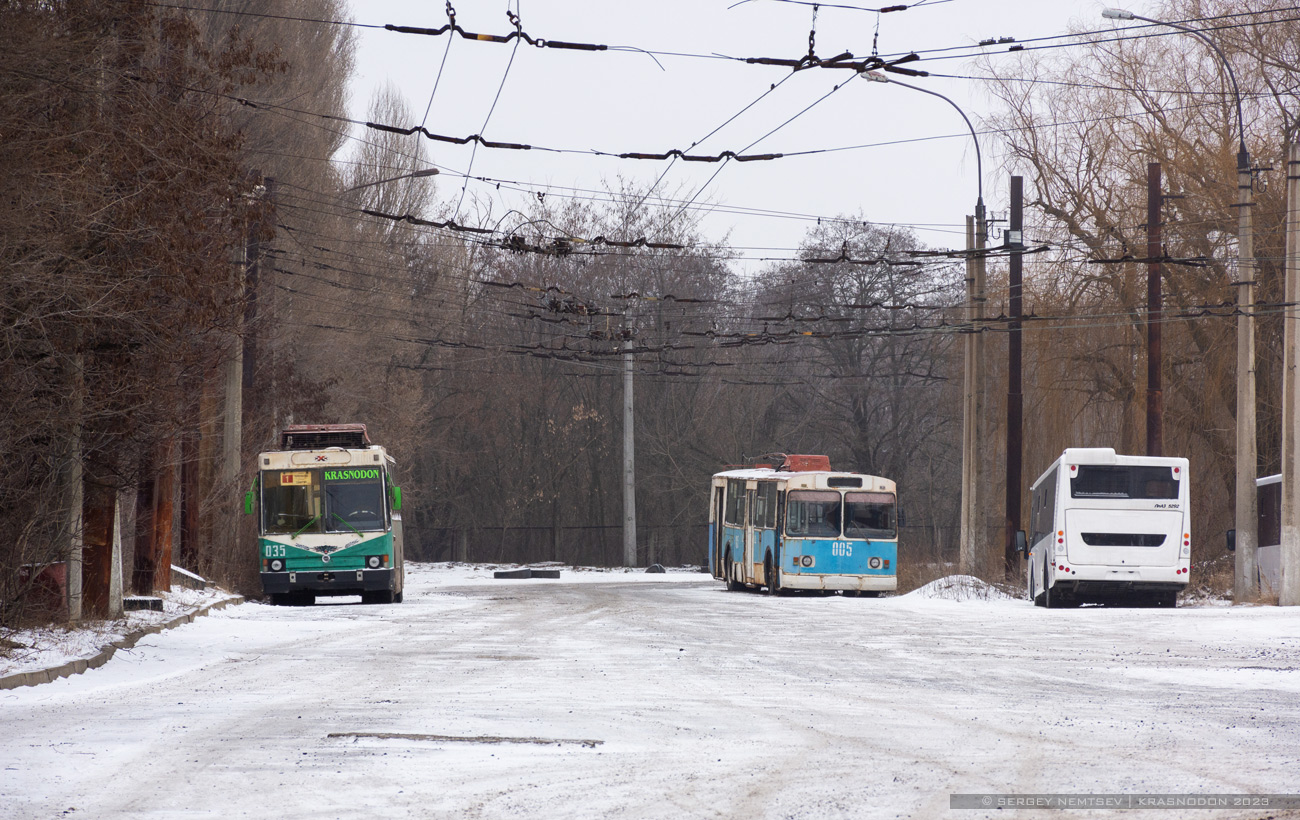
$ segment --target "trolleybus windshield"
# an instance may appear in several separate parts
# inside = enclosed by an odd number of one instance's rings
[[[380,531],[385,529],[385,505],[382,470],[375,468],[354,469],[323,469],[325,493],[325,527],[328,532],[361,531]]]
[[[841,494],[833,491],[791,491],[789,495],[787,511],[787,534],[794,536],[837,538],[840,533]]]
[[[845,497],[844,536],[850,539],[891,539],[896,537],[895,516],[895,499],[892,493],[866,492],[848,492]]]
[[[321,479],[319,470],[303,469],[299,470],[266,470],[261,475],[263,526],[264,533],[287,534],[297,534],[306,532],[321,533]]]
[[[386,527],[386,513],[383,472],[378,468],[313,468],[293,470],[269,470],[262,473],[263,533],[296,535],[312,533],[384,531]]]
[[[1179,495],[1179,483],[1170,466],[1133,466],[1079,465],[1077,475],[1072,477],[1070,483],[1072,498],[1135,499],[1177,499]]]

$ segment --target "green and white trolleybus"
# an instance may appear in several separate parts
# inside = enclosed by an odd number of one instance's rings
[[[290,425],[281,432],[281,449],[259,453],[257,479],[245,499],[245,513],[257,513],[259,569],[264,592],[274,604],[313,604],[317,596],[360,595],[364,603],[401,603],[403,595],[403,554],[400,489],[391,480],[395,461],[382,447],[370,444],[364,424]]]
[[[765,588],[772,595],[787,590],[804,590],[873,596],[897,589],[897,502],[895,481],[877,476],[831,470],[827,456],[778,454],[770,457],[774,465],[720,472],[712,476],[709,563],[712,576],[726,582],[728,589]]]

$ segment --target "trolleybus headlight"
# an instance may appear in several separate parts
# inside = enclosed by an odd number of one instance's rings
[[[803,567],[808,568],[812,567],[814,563],[814,558],[810,555],[805,555],[801,557],[801,563]]]
[[[282,571],[284,567],[283,561],[279,559],[274,559],[269,562],[269,567],[271,571],[276,572]]]
[[[870,569],[879,569],[881,566],[881,559],[878,557],[871,557],[868,562]]]
[[[381,558],[378,556],[371,556],[366,559],[367,566],[372,569],[376,569],[380,567],[381,563]]]

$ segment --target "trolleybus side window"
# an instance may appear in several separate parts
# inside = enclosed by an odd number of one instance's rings
[[[269,470],[262,473],[262,507],[264,532],[277,534],[320,533],[322,528],[321,515],[321,479],[319,470],[304,469],[279,471]]]
[[[743,526],[741,518],[742,501],[745,491],[744,480],[728,479],[724,519],[726,524],[733,526]]]
[[[755,497],[751,524],[755,527],[772,529],[776,526],[776,512],[777,486],[775,482],[759,482]]]
[[[827,537],[831,538],[838,537],[840,533],[841,497],[838,492],[828,491],[792,491],[788,493],[787,516],[787,534],[794,536]]]
[[[1071,478],[1071,497],[1076,498],[1138,499],[1176,499],[1179,495],[1179,483],[1169,466],[1133,466],[1079,465],[1077,475]]]
[[[381,531],[386,528],[385,513],[385,497],[382,469],[372,468],[347,468],[323,470],[326,511],[325,529],[330,532],[365,531]]]
[[[892,493],[868,492],[850,492],[845,495],[844,534],[845,538],[878,538],[885,539],[894,538],[896,534],[895,519],[895,499]]]

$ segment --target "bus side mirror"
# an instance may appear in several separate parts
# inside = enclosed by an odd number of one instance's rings
[[[900,509],[897,514],[897,525],[901,528],[906,526],[906,516],[904,511]]]
[[[1235,529],[1230,529],[1226,531],[1226,550],[1229,552],[1235,552]]]
[[[254,510],[254,492],[250,490],[244,495],[244,514],[251,515]]]
[[[1028,549],[1026,534],[1024,530],[1019,530],[1015,532],[1014,540],[1015,542],[1015,549],[1017,553],[1023,556],[1027,555]]]
[[[400,511],[402,507],[402,495],[401,488],[393,485],[392,490],[393,510]]]

